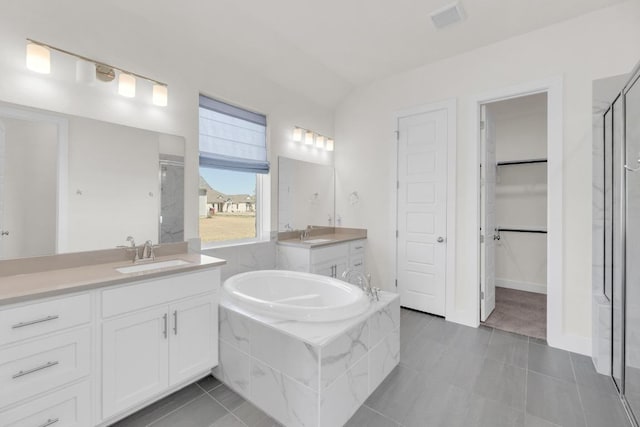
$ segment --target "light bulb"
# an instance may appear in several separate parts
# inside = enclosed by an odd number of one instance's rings
[[[27,68],[33,71],[44,74],[50,74],[50,50],[45,46],[33,43],[27,43],[26,64]]]
[[[301,142],[302,140],[302,129],[297,127],[293,129],[293,141],[296,142]]]
[[[325,142],[325,137],[321,135],[319,135],[316,137],[315,146],[318,148],[324,148]]]
[[[154,84],[153,87],[153,104],[157,106],[165,107],[168,103],[168,89],[166,85]]]
[[[136,81],[134,76],[132,75],[121,72],[119,78],[118,91],[120,95],[130,98],[135,97],[136,89]]]
[[[327,138],[326,145],[326,151],[334,151],[334,140],[331,138]]]
[[[76,60],[76,81],[79,83],[83,83],[89,85],[95,84],[96,79],[96,68],[94,63],[90,62],[80,59]]]
[[[313,145],[314,141],[314,135],[312,131],[306,131],[305,136],[305,145]]]

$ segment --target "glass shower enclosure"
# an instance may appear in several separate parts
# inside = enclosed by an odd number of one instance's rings
[[[604,115],[604,281],[604,293],[612,303],[611,375],[625,404],[635,423],[640,419],[640,79],[640,66],[636,66],[632,75]]]

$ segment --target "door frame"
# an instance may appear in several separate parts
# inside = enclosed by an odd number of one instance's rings
[[[56,205],[56,237],[55,241],[56,249],[56,254],[68,252],[68,144],[69,126],[67,117],[56,113],[33,109],[29,107],[16,105],[2,102],[0,105],[0,117],[15,119],[34,122],[44,122],[53,124],[57,126],[57,162],[56,167],[57,181],[56,186],[57,190]]]
[[[457,152],[456,148],[457,142],[457,98],[452,98],[405,109],[397,110],[393,113],[392,127],[394,131],[389,158],[392,160],[391,169],[393,178],[392,185],[392,193],[395,194],[392,205],[394,223],[388,240],[394,243],[393,271],[397,290],[398,264],[398,253],[396,233],[398,226],[398,190],[397,186],[398,178],[398,128],[399,120],[404,117],[428,113],[443,110],[447,111],[447,191],[446,214],[446,256],[445,279],[445,318],[449,318],[455,311],[455,287],[456,265],[455,261],[456,249],[456,204]]]
[[[562,75],[542,80],[530,82],[515,86],[498,89],[472,97],[470,105],[469,122],[471,150],[474,157],[473,172],[474,193],[476,210],[474,218],[475,230],[473,240],[476,263],[476,271],[475,276],[478,280],[473,310],[475,327],[480,324],[480,221],[480,163],[481,157],[480,136],[480,107],[484,104],[541,93],[547,93],[547,267],[547,340],[550,346],[568,349],[589,355],[591,350],[589,341],[565,335],[563,329],[563,303],[564,243],[563,198],[564,192],[563,147],[564,143],[563,130],[563,80]]]

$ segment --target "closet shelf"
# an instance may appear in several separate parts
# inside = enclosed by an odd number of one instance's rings
[[[497,166],[513,165],[528,164],[543,163],[547,163],[547,159],[524,159],[522,160],[514,160],[497,162]]]
[[[538,228],[532,227],[528,228],[522,227],[521,228],[515,227],[498,227],[495,229],[499,232],[512,232],[533,233],[546,234],[547,232],[546,228]]]

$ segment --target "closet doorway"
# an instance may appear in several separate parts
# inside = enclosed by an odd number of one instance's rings
[[[548,201],[547,193],[548,101],[546,92],[543,92],[480,104],[480,131],[480,320],[485,324],[494,328],[542,339],[547,338],[547,223]]]

